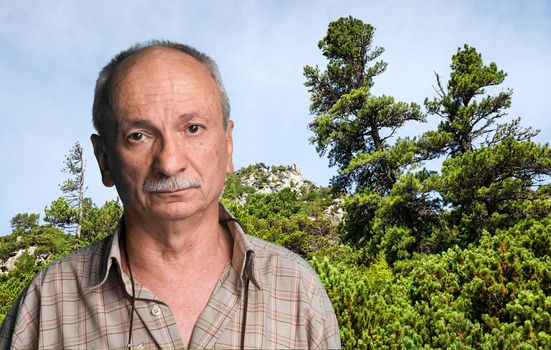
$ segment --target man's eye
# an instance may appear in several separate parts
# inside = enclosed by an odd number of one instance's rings
[[[143,140],[144,136],[142,133],[136,132],[138,133],[133,133],[129,136],[129,140],[132,141],[136,142],[141,141]]]
[[[200,128],[200,126],[195,124],[188,126],[188,128],[187,128],[189,133],[194,134],[198,132],[199,132]]]

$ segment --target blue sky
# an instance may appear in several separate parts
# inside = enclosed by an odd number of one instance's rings
[[[88,1],[0,1],[0,96],[1,139],[0,234],[10,233],[9,221],[16,213],[33,212],[44,215],[44,207],[61,195],[58,185],[66,178],[60,171],[64,157],[76,140],[84,146],[87,163],[87,195],[99,204],[116,196],[116,191],[102,186],[90,143],[92,93],[98,71],[117,52],[136,42],[154,38],[174,40],[190,44],[212,56],[219,64],[232,104],[232,118],[236,122],[234,158],[237,168],[262,161],[267,164],[297,164],[305,177],[325,186],[334,172],[308,142],[309,98],[302,73],[303,65],[324,65],[324,60],[316,44],[325,34],[328,22],[350,14],[376,27],[375,44],[386,49],[382,57],[389,65],[387,71],[375,80],[375,93],[391,95],[402,101],[422,103],[425,97],[434,97],[435,71],[448,76],[451,55],[465,43],[477,48],[486,62],[493,61],[508,74],[505,83],[490,93],[509,87],[515,91],[509,117],[522,116],[524,125],[542,129],[535,141],[542,143],[551,140],[551,119],[549,115],[551,78],[551,1],[322,1],[318,0],[296,1]],[[416,134],[437,124],[435,116],[426,124],[406,125],[401,134]]]

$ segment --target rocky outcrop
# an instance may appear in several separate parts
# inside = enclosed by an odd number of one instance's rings
[[[30,255],[35,255],[35,252],[38,246],[31,246],[27,248],[23,248],[13,252],[10,256],[6,261],[0,260],[0,275],[8,274],[11,270],[15,269],[17,261],[24,253],[28,253]],[[40,264],[44,262],[49,256],[48,254],[40,254],[36,256],[35,263]]]
[[[320,189],[314,183],[303,178],[299,168],[296,164],[288,166],[268,166],[263,163],[258,164],[246,167],[236,171],[242,184],[253,189],[255,193],[268,194],[278,192],[288,187],[292,191],[305,193],[304,191]],[[344,200],[340,198],[336,198],[333,203],[326,208],[324,215],[336,224],[340,223],[344,217]],[[238,205],[242,205],[246,203],[247,197],[247,193],[241,193],[236,201]]]
[[[344,204],[344,199],[340,198],[336,198],[331,205],[330,204],[324,212],[324,215],[328,218],[334,223],[337,224],[343,221],[345,215]]]
[[[267,194],[280,191],[285,188],[289,188],[294,191],[299,191],[304,188],[315,188],[316,186],[311,182],[302,177],[300,170],[296,164],[289,166],[275,166],[269,167],[262,163],[242,169],[236,172],[240,177],[242,184],[254,188],[258,193]]]

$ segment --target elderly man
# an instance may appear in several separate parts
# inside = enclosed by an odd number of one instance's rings
[[[239,224],[219,202],[227,171],[232,172],[232,122],[229,118],[229,102],[215,63],[207,56],[188,46],[167,42],[153,42],[133,47],[119,54],[101,71],[96,85],[93,118],[98,134],[91,137],[105,186],[115,186],[124,205],[124,215],[114,233],[105,239],[56,261],[36,276],[11,309],[0,331],[0,348],[32,348],[340,348],[340,340],[336,318],[331,304],[317,276],[305,261],[289,251],[245,234]]]

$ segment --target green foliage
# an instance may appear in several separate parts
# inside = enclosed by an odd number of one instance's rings
[[[243,185],[241,178],[254,178],[256,183],[269,182],[270,176],[286,172],[291,168],[273,166],[269,168],[262,163],[246,167],[227,177],[222,201],[241,223],[247,232],[258,237],[284,246],[307,258],[315,255],[332,254],[336,256],[343,254],[338,245],[339,241],[337,233],[336,223],[332,222],[324,213],[330,205],[334,204],[335,197],[330,189],[314,187],[306,181],[307,186],[301,187],[292,186],[284,188],[278,192],[266,193],[259,193],[252,187]]]
[[[248,197],[246,207],[249,215],[259,219],[265,219],[272,216],[283,217],[289,217],[297,213],[301,210],[302,206],[298,199],[297,194],[288,188],[282,189],[282,191],[267,195],[263,194],[253,194]]]
[[[476,49],[466,45],[452,56],[451,72],[446,89],[437,74],[437,98],[425,100],[426,111],[443,119],[437,129],[418,136],[396,139],[392,147],[387,141],[406,120],[425,120],[413,105],[396,102],[390,96],[376,97],[371,95],[372,78],[384,70],[375,69],[376,74],[368,76],[366,68],[371,60],[358,58],[370,51],[373,30],[371,26],[349,17],[330,23],[327,35],[319,44],[328,60],[327,70],[321,73],[318,68],[306,67],[307,86],[312,96],[311,111],[317,115],[311,125],[317,150],[322,154],[328,149],[330,165],[339,165],[339,175],[331,181],[333,188],[338,190],[347,187],[355,192],[346,202],[346,218],[342,233],[343,238],[357,247],[366,247],[370,255],[384,254],[390,264],[397,260],[410,258],[414,252],[440,252],[456,244],[464,247],[477,240],[484,229],[492,233],[498,228],[507,228],[526,216],[543,217],[549,214],[549,194],[537,188],[538,180],[549,174],[549,146],[539,146],[529,141],[537,132],[520,127],[519,118],[504,124],[497,123],[511,103],[511,90],[493,96],[485,94],[487,88],[501,84],[507,75],[493,63],[485,64]],[[412,172],[422,166],[423,161],[450,155],[444,162],[441,175],[423,170]],[[362,75],[367,76],[367,84],[357,85]],[[383,51],[375,47],[372,58],[378,57]],[[370,43],[363,52],[359,48],[365,43]]]
[[[0,260],[5,261],[10,257],[12,253],[21,249],[25,249],[31,246],[36,246],[40,247],[45,246],[49,249],[55,250],[59,249],[62,244],[56,244],[60,238],[61,232],[55,228],[48,225],[46,226],[41,226],[37,224],[38,214],[16,214],[12,219],[13,232],[9,235],[3,236],[0,237]]]
[[[65,158],[62,172],[67,173],[70,177],[60,184],[60,188],[64,196],[53,202],[46,215],[47,221],[63,229],[67,229],[74,232],[76,237],[80,237],[82,224],[84,219],[84,214],[86,207],[91,205],[91,200],[83,196],[86,190],[84,181],[85,173],[85,161],[83,153],[83,149],[79,142],[75,143]]]
[[[375,233],[372,223],[375,217],[375,214],[380,204],[382,197],[381,195],[369,190],[365,189],[361,192],[357,192],[355,195],[347,197],[345,202],[346,214],[344,225],[343,236],[344,240],[352,243],[357,247],[367,245],[373,238]]]
[[[363,87],[370,88],[373,84],[373,78],[386,70],[387,63],[380,61],[374,62],[385,50],[380,47],[372,47],[372,43],[375,27],[351,17],[339,19],[329,24],[327,35],[317,44],[328,61],[327,70],[321,73],[317,67],[306,66],[303,71],[307,79],[306,86],[310,88],[312,102],[310,109],[315,113],[323,113],[328,111],[340,98],[343,93]]]
[[[445,135],[446,142],[438,144],[438,148],[433,142],[430,147],[437,153],[448,153],[454,156],[475,150],[476,141],[486,135],[486,145],[493,145],[508,137],[512,137],[519,141],[528,140],[538,132],[531,129],[519,128],[519,118],[508,124],[499,124],[496,131],[495,126],[496,122],[505,115],[505,109],[510,108],[512,90],[501,92],[494,96],[479,97],[485,94],[487,87],[498,85],[504,81],[506,74],[502,70],[498,70],[497,65],[493,62],[485,66],[481,55],[472,47],[464,45],[463,49],[459,48],[456,54],[452,56],[451,72],[446,90],[442,85],[439,75],[436,74],[438,96],[431,100],[425,99],[425,105],[429,114],[440,116],[443,120],[438,127],[438,133]],[[429,132],[429,136],[424,139],[435,141],[433,132]]]
[[[241,181],[241,177],[234,173],[227,174],[227,176],[224,188],[224,192],[223,195],[225,199],[230,200],[237,200],[241,194],[249,194],[254,192],[254,189],[248,186],[243,185]]]
[[[382,196],[370,191],[364,191],[349,197],[346,203],[346,214],[343,238],[358,247],[367,247],[369,254],[376,257],[381,252],[390,264],[397,260],[409,258],[413,252],[439,252],[448,247],[449,243],[440,234],[443,228],[441,201],[434,189],[432,182],[433,173],[424,170],[417,173],[408,173],[402,176],[387,196]]]
[[[15,229],[11,235],[0,237],[0,260],[5,261],[19,251],[23,252],[16,261],[15,268],[7,273],[0,274],[0,322],[1,322],[14,301],[36,273],[43,268],[50,262],[59,257],[66,254],[75,249],[76,245],[75,238],[54,227],[48,225],[42,226],[34,225],[30,230],[22,231]],[[21,215],[27,214],[19,214],[14,217],[21,218]],[[31,255],[29,249],[33,249]]]
[[[551,289],[551,216],[542,220],[526,219],[506,231],[500,230],[493,236],[485,234],[479,244],[463,249],[456,246],[441,254],[416,254],[410,259],[396,261],[394,271],[387,265],[385,259],[375,259],[367,268],[327,258],[313,258],[311,263],[318,273],[332,301],[338,317],[344,349],[361,349],[439,348],[444,349],[546,348],[551,342],[551,338],[548,332],[551,326],[551,300],[549,296]]]
[[[340,333],[344,349],[365,349],[372,348],[376,343],[373,335],[377,333],[380,325],[377,321],[381,321],[381,313],[383,306],[387,304],[381,296],[384,290],[390,286],[394,279],[394,275],[384,260],[379,260],[368,268],[353,266],[340,262],[336,263],[326,258],[313,258],[310,263],[320,277],[332,302],[339,321]],[[388,317],[391,311],[386,308],[384,316]]]
[[[374,77],[384,71],[386,63],[372,63],[384,50],[371,47],[374,28],[349,16],[330,23],[327,35],[318,45],[329,60],[325,71],[307,66],[304,71],[312,102],[310,109],[315,118],[310,127],[314,134],[311,140],[320,155],[328,152],[330,166],[339,166],[339,175],[331,181],[333,188],[354,190],[353,195],[345,197],[346,217],[340,229],[343,240],[352,244],[353,260],[336,257],[324,261],[312,260],[336,307],[345,348],[547,348],[551,346],[550,325],[550,290],[551,184],[540,184],[551,175],[551,154],[548,145],[538,145],[530,141],[537,131],[520,126],[520,118],[500,123],[511,103],[511,89],[488,95],[487,90],[503,83],[506,75],[495,63],[485,64],[475,48],[465,45],[452,56],[451,70],[446,89],[437,73],[437,97],[424,100],[427,113],[443,118],[438,128],[417,136],[396,139],[392,145],[390,138],[406,120],[423,120],[423,116],[411,105],[395,102],[390,96],[376,97],[371,94]],[[372,285],[367,276],[383,259],[393,270],[393,279],[379,288],[365,289]],[[423,161],[446,156],[440,173],[422,170]]]
[[[258,237],[284,246],[307,258],[312,256],[332,253],[339,254],[337,233],[335,224],[322,213],[327,206],[327,202],[331,200],[332,196],[331,192],[327,190],[320,191],[313,189],[296,192],[290,188],[285,188],[281,191],[266,194],[254,193],[247,196],[244,204],[240,205],[232,201],[224,194],[222,201],[241,223],[247,232]]]
[[[425,325],[432,336],[423,342],[436,347],[461,346],[477,347],[490,349],[528,347],[543,348],[550,343],[551,339],[547,333],[551,326],[551,306],[549,296],[551,289],[550,252],[551,216],[542,220],[526,219],[506,231],[499,230],[494,236],[484,234],[479,244],[463,249],[456,247],[440,255],[417,255],[414,259],[397,262],[395,272],[402,276],[401,280],[410,291],[411,303],[420,314],[431,321]]]
[[[389,141],[399,127],[408,121],[425,121],[418,104],[397,102],[390,96],[375,96],[370,93],[374,77],[384,72],[387,63],[375,60],[384,52],[383,48],[371,46],[375,29],[372,26],[352,17],[346,17],[330,23],[325,37],[317,45],[328,60],[326,70],[322,72],[318,67],[305,66],[304,71],[307,86],[311,96],[310,112],[316,116],[309,126],[315,135],[310,139],[321,156],[328,151],[329,166],[338,166],[340,174],[332,180],[333,187],[339,189],[365,188],[380,193],[385,193],[391,189],[400,173],[400,168],[406,164],[391,162],[387,154],[390,148]]]
[[[498,144],[487,148],[482,148],[445,161],[442,168],[442,175],[433,179],[444,201],[452,205],[449,224],[458,228],[461,232],[458,243],[465,245],[476,240],[484,229],[494,232],[498,228],[509,227],[528,215],[541,218],[550,214],[551,203],[549,193],[543,189],[539,190],[535,187],[544,175],[551,175],[551,151],[547,145],[540,146],[531,142],[518,142],[511,137]],[[535,202],[537,209],[533,210]]]
[[[39,214],[33,214],[24,213],[20,214],[16,214],[11,220],[10,223],[13,230],[17,232],[27,232],[35,228],[38,224],[39,218]]]
[[[65,197],[60,197],[52,202],[49,207],[45,207],[45,216],[44,221],[45,221],[57,227],[63,228],[72,224],[73,224],[76,219],[77,214],[77,210],[71,206]]]
[[[47,253],[49,254],[58,255],[70,251],[75,240],[58,229],[49,225],[42,226],[35,226],[31,231],[21,232],[16,230],[10,235],[0,237],[0,260],[7,260],[13,252],[31,247],[35,247],[35,254]]]
[[[105,202],[103,206],[100,207],[93,205],[85,211],[84,220],[82,226],[80,241],[82,245],[86,245],[106,237],[113,232],[123,213],[123,209],[118,197],[117,199]]]
[[[17,269],[14,270],[15,272],[0,277],[0,322],[2,322],[12,305],[19,295],[28,284],[36,272],[36,269],[34,265],[34,257],[28,253],[24,253],[17,262]]]
[[[15,269],[0,275],[0,322],[1,322],[14,301],[36,273],[54,260],[94,241],[103,238],[112,232],[122,214],[122,208],[118,200],[107,201],[102,207],[89,205],[84,217],[82,234],[80,238],[66,233],[56,227],[49,225],[37,225],[38,214],[18,214],[11,220],[14,227],[12,234],[0,238],[0,261],[6,261],[17,252],[23,252],[16,261]],[[66,198],[60,197],[59,202],[63,203]],[[51,210],[58,207],[52,205]],[[47,216],[52,213],[47,210]]]
[[[374,229],[381,238],[375,237],[371,244],[377,243],[379,249],[385,253],[388,262],[391,263],[398,259],[408,258],[412,252],[433,252],[442,251],[441,243],[434,235],[441,228],[440,215],[440,200],[435,195],[428,180],[432,174],[424,171],[415,174],[411,173],[406,174],[393,187],[390,193],[382,199],[376,213],[373,225]]]

